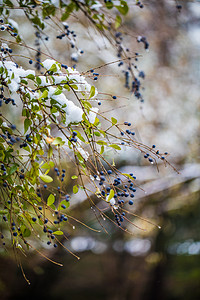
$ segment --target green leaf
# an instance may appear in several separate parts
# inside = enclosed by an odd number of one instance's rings
[[[96,117],[95,119],[94,126],[96,126],[100,124],[100,122],[98,118]]]
[[[33,74],[29,74],[25,77],[32,80],[35,80],[35,76]]]
[[[104,146],[101,146],[101,149],[100,154],[103,154],[104,152]]]
[[[53,140],[52,145],[58,146],[56,145],[61,146],[65,144],[65,143],[66,142],[61,139],[63,138],[57,137]]]
[[[98,132],[94,132],[95,135],[99,137],[100,136],[102,135]]]
[[[69,5],[68,4],[64,13],[63,13],[61,17],[61,21],[65,21],[70,15],[72,11],[73,12],[76,7],[76,4],[73,2],[72,1]]]
[[[44,169],[49,169],[53,167],[54,166],[54,162],[50,161],[49,161],[45,163],[40,167]]]
[[[93,97],[94,97],[95,93],[95,87],[93,86],[91,86],[89,99]]]
[[[100,140],[96,142],[98,145],[107,145],[107,142]]]
[[[114,196],[114,190],[112,189],[111,188],[107,201],[110,201]]]
[[[74,175],[70,177],[72,178],[70,179],[77,179],[79,177],[75,175]]]
[[[118,15],[116,16],[115,25],[115,29],[118,29],[120,26],[122,22],[122,20],[120,16]]]
[[[63,203],[66,207],[67,209],[70,205],[70,202],[65,200],[62,200],[59,205],[58,208],[58,210],[63,210],[62,204],[63,206]]]
[[[55,196],[52,194],[50,194],[47,200],[47,204],[48,206],[52,205],[55,201]]]
[[[48,175],[41,174],[40,176],[41,180],[42,180],[47,183],[49,183],[53,181],[53,179]]]
[[[56,235],[63,235],[63,232],[59,230],[60,231],[54,231],[53,234]]]
[[[121,0],[121,5],[120,6],[116,6],[116,7],[118,10],[122,15],[126,15],[128,12],[129,8],[126,2],[126,1]]]
[[[42,81],[40,77],[37,76],[36,79],[36,83],[37,81],[38,85],[40,85]]]
[[[27,228],[26,227],[22,233],[24,238],[25,237],[29,237],[31,235],[31,231]]]
[[[53,64],[49,70],[51,72],[56,73],[57,72],[57,68],[56,64]]]
[[[108,146],[111,147],[117,150],[121,150],[121,147],[115,144],[112,144]]]
[[[60,95],[62,93],[62,89],[59,88],[58,87],[54,93],[54,95]]]
[[[99,132],[105,137],[106,137],[106,133],[102,130],[99,129]]]
[[[113,125],[115,125],[117,122],[117,118],[116,120],[113,116],[111,119]]]
[[[19,35],[19,33],[16,38],[16,42],[19,43],[22,41]]]
[[[75,195],[78,191],[78,187],[79,186],[75,185],[73,187],[73,192]]]
[[[9,173],[11,176],[14,172],[15,174],[16,169],[17,171],[18,166],[19,165],[15,164],[10,168]]]
[[[74,84],[70,84],[70,87],[73,89],[78,90],[78,86]]]
[[[82,136],[80,132],[76,130],[74,130],[77,134],[77,138],[81,140],[83,142],[85,142],[85,140]]]
[[[83,101],[82,103],[83,103],[85,109],[90,110],[92,107],[91,103],[87,101]]]
[[[43,30],[44,28],[44,23],[42,23],[39,17],[35,15],[34,18],[30,18],[30,19],[32,22],[34,24],[38,26]]]
[[[48,91],[46,89],[39,98],[40,101],[42,98],[47,98],[48,96]]]
[[[43,7],[42,15],[43,13],[43,18],[47,17],[48,16],[53,15],[54,17],[55,13],[55,9],[56,10],[54,6],[53,5],[49,5],[49,2],[48,5],[49,6]]]
[[[55,107],[52,107],[51,110],[52,115],[53,114],[57,112],[59,110]]]
[[[33,122],[29,119],[25,119],[24,122],[24,133],[26,133],[32,123]]]
[[[53,149],[49,144],[48,154],[48,158],[52,158],[51,157],[53,154]]]
[[[106,4],[107,9],[112,9],[113,7],[113,2],[109,1],[108,1],[104,4]]]

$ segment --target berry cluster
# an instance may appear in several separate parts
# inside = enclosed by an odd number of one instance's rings
[[[143,43],[144,45],[144,49],[147,50],[149,49],[149,44],[146,37],[144,36],[138,36],[137,41],[139,43]]]
[[[12,36],[16,38],[18,36],[17,29],[12,26],[9,24],[4,23],[4,20],[2,19],[0,19],[0,30],[2,31],[6,31]]]
[[[12,49],[7,47],[3,47],[2,45],[1,50],[1,52],[6,55],[7,54],[11,54],[12,53]]]
[[[137,72],[139,77],[143,79],[145,78],[145,74],[143,71],[139,71],[137,66],[135,63],[131,62],[131,57],[129,56],[127,57],[127,52],[128,54],[129,52],[129,48],[124,49],[124,46],[122,45],[123,37],[121,32],[117,32],[115,35],[115,40],[117,48],[117,55],[119,58],[123,58],[123,54],[127,59],[128,61],[126,65],[124,70],[121,71],[124,73],[125,81],[125,88],[130,89],[132,93],[134,93],[135,97],[141,101],[141,102],[145,102],[144,101],[140,92],[141,83],[139,79],[137,78],[135,73]],[[138,42],[142,42],[145,43],[145,49],[147,50],[149,46],[149,45],[145,37],[139,37],[142,39],[137,39]],[[139,54],[135,52],[134,58],[137,63],[138,59]],[[124,61],[122,60],[118,63],[118,67],[124,66]]]
[[[140,7],[141,8],[145,7],[144,6],[141,1],[137,1],[136,5]]]

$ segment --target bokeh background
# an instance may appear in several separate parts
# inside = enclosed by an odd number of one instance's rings
[[[49,250],[44,242],[42,251],[53,259],[64,264],[62,268],[52,264],[33,251],[20,256],[24,271],[32,285],[28,285],[23,276],[16,257],[10,249],[0,251],[0,299],[67,299],[150,300],[195,300],[200,299],[200,196],[200,150],[199,146],[200,124],[199,120],[200,100],[200,3],[196,1],[181,1],[182,11],[178,12],[174,1],[166,0],[144,1],[144,8],[141,9],[130,2],[130,11],[124,19],[124,24],[120,29],[123,33],[124,43],[131,54],[139,52],[138,69],[146,72],[143,87],[144,104],[137,100],[131,92],[125,88],[124,66],[118,67],[118,63],[106,64],[118,60],[116,48],[85,22],[81,13],[76,19],[72,14],[69,25],[77,34],[77,45],[86,52],[78,58],[78,62],[71,60],[73,50],[67,42],[58,44],[56,38],[56,29],[49,26],[47,33],[50,38],[47,44],[48,49],[53,57],[70,65],[77,64],[77,69],[83,72],[97,66],[103,66],[98,69],[100,77],[97,83],[98,90],[117,95],[117,101],[111,101],[102,95],[100,111],[106,117],[114,116],[119,122],[130,121],[136,133],[137,139],[148,145],[155,144],[161,152],[167,151],[169,161],[180,173],[162,163],[157,167],[148,163],[139,152],[133,149],[126,149],[119,154],[107,153],[107,158],[112,160],[114,155],[116,166],[123,172],[133,171],[137,178],[137,183],[142,189],[137,191],[133,208],[129,216],[132,222],[128,227],[132,234],[127,234],[109,222],[105,223],[109,234],[93,232],[86,228],[74,223],[71,227],[66,229],[69,240],[63,241],[64,245],[78,255],[82,259],[78,260],[61,247]],[[82,195],[78,194],[71,208],[71,214],[94,228],[100,228],[95,215]],[[13,13],[12,19],[19,23],[19,30],[27,42],[34,45],[35,37],[32,29],[20,11]],[[143,46],[137,42],[137,35],[146,36],[150,44],[149,52],[145,51]],[[147,219],[161,228],[148,223],[143,219]],[[14,118],[11,111],[6,112]],[[46,46],[39,45],[45,51]],[[71,183],[68,179],[69,190]]]

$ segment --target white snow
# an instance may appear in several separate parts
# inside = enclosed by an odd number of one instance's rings
[[[115,206],[115,202],[116,203],[114,198],[112,198],[109,203],[113,206],[114,204]]]
[[[65,75],[66,76],[61,75],[59,76],[53,76],[55,84],[60,84],[62,81],[67,82],[68,80],[67,76]]]
[[[20,86],[19,83],[21,82],[21,78],[25,77],[30,74],[34,75],[35,77],[35,71],[33,70],[25,70],[21,67],[17,67],[15,63],[11,61],[3,61],[5,62],[0,62],[0,67],[7,69],[8,73],[7,78],[5,73],[4,72],[3,77],[7,83],[9,79],[12,82],[7,84],[10,90],[12,93],[17,91],[18,90]]]
[[[71,59],[76,62],[78,61],[78,56],[79,56],[77,52],[73,52],[71,55]]]
[[[50,83],[50,81],[47,76],[39,76],[39,77],[41,80],[40,86],[48,86]]]
[[[50,59],[46,59],[42,64],[45,69],[50,70],[53,65],[55,64],[57,68],[57,73],[61,73],[60,66],[60,64],[54,60]]]
[[[71,69],[73,68],[68,67],[67,71],[68,73],[69,80],[76,81],[78,88],[78,90],[76,91],[82,92],[80,91],[90,93],[91,87],[91,85],[86,81],[84,76],[79,73],[76,69]],[[95,95],[91,98],[95,98],[96,97],[98,93],[97,89],[95,89]]]
[[[72,101],[68,100],[64,94],[64,93],[59,94],[61,95],[54,95],[56,88],[52,87],[49,87],[49,97],[55,100],[60,104],[63,106],[64,105],[66,105],[66,107],[62,109],[66,112],[66,125],[68,125],[71,123],[78,123],[82,121],[82,117],[83,113],[82,109],[75,105]]]
[[[88,118],[90,123],[94,123],[95,121],[96,115],[99,109],[97,108],[92,108],[92,109],[89,113]]]

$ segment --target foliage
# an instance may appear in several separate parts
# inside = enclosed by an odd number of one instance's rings
[[[122,222],[127,219],[124,210],[127,204],[132,205],[135,191],[137,187],[134,174],[120,173],[113,162],[106,160],[105,153],[109,151],[119,151],[124,147],[131,147],[140,151],[149,162],[153,164],[159,159],[167,164],[167,153],[162,154],[153,146],[149,147],[136,140],[134,131],[130,130],[131,123],[125,120],[124,124],[119,124],[114,116],[109,119],[104,117],[97,106],[101,104],[101,95],[95,86],[88,83],[89,80],[97,81],[99,74],[93,69],[80,74],[76,69],[54,59],[40,50],[40,43],[44,41],[49,42],[45,32],[48,22],[56,23],[61,33],[57,37],[57,41],[67,38],[71,48],[77,51],[73,58],[74,62],[83,51],[77,48],[75,41],[76,35],[69,30],[69,26],[66,22],[71,16],[81,12],[88,21],[105,37],[112,43],[116,45],[119,64],[127,63],[127,70],[125,74],[125,85],[142,103],[143,99],[140,90],[141,84],[139,77],[144,79],[144,72],[137,69],[130,59],[137,60],[138,52],[131,57],[125,55],[125,48],[122,44],[122,33],[117,31],[129,9],[127,1],[108,1],[100,2],[91,0],[81,1],[76,0],[66,1],[15,1],[5,0],[1,6],[1,54],[0,70],[1,86],[0,105],[3,109],[0,118],[0,159],[1,167],[0,174],[2,237],[4,246],[10,234],[12,245],[24,252],[24,244],[28,248],[34,248],[32,241],[46,235],[48,245],[56,246],[61,243],[58,236],[67,234],[67,226],[71,226],[70,222],[71,218],[69,210],[72,196],[82,190],[87,197],[90,206],[95,209],[95,213],[103,230],[106,230],[102,224],[101,220],[108,219],[123,230],[127,231]],[[22,10],[36,32],[36,49],[29,47],[19,34],[17,23],[10,19],[10,12],[18,9]],[[35,56],[15,56],[13,48],[18,46],[36,52]],[[13,110],[17,116],[23,120],[23,128],[14,124],[5,113],[6,110]],[[143,43],[146,50],[150,46],[145,36],[139,36],[136,41]],[[73,183],[70,189],[66,183],[69,179],[69,173]],[[112,94],[106,95],[111,99],[115,100],[117,96]],[[101,210],[98,205],[99,200],[105,204]],[[27,61],[33,68],[28,70],[26,66]],[[135,5],[142,5],[138,0]],[[47,56],[42,60],[41,55]]]

